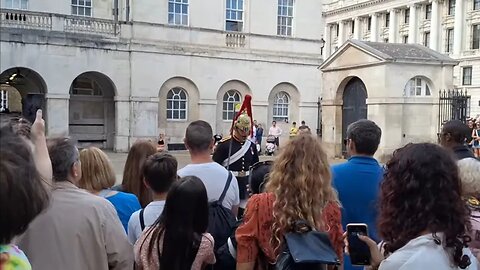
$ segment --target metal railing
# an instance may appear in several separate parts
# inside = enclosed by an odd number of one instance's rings
[[[441,130],[442,125],[446,122],[452,120],[459,120],[465,123],[470,111],[470,101],[471,97],[466,93],[468,92],[456,89],[454,90],[444,90],[439,92],[439,117],[438,130]]]

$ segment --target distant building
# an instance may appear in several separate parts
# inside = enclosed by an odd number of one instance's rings
[[[287,130],[287,122],[304,120],[316,124],[318,115],[317,101],[321,94],[321,73],[317,70],[321,62],[323,24],[319,17],[323,2],[315,0],[263,0],[259,1],[225,0],[192,1],[188,0],[62,0],[1,0],[0,19],[0,79],[3,111],[9,107],[22,108],[24,116],[31,117],[37,108],[45,108],[48,134],[68,134],[79,141],[81,145],[94,145],[118,151],[126,151],[135,140],[142,138],[156,139],[159,133],[166,133],[169,145],[182,144],[185,128],[191,120],[204,119],[211,123],[216,133],[227,134],[233,115],[233,108],[248,94],[253,96],[254,117],[268,128],[272,120],[276,120]],[[7,102],[7,92],[16,91],[22,96],[12,105]]]

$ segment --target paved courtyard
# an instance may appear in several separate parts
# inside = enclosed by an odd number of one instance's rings
[[[116,175],[116,180],[117,184],[121,183],[123,174],[124,165],[127,157],[127,153],[123,153],[107,152],[107,154],[110,158],[113,164]],[[182,168],[187,165],[190,161],[190,157],[188,151],[171,151],[170,153],[177,158],[179,164],[179,168]],[[275,157],[267,156],[260,156],[260,161],[271,160]],[[343,161],[338,159],[330,160],[330,164],[334,164]]]

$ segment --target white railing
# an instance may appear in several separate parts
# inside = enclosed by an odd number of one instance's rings
[[[120,25],[113,22],[115,21],[98,19],[94,18],[73,16],[66,16],[64,23],[64,29],[66,32],[81,33],[97,34],[112,35],[117,35],[120,31]]]
[[[52,14],[24,11],[16,10],[0,9],[0,27],[8,27],[26,29],[52,30]]]
[[[246,35],[242,33],[226,33],[226,46],[229,47],[245,47],[246,43]]]

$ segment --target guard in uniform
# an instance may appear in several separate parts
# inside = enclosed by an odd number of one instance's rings
[[[240,195],[240,202],[239,217],[243,215],[243,209],[245,208],[248,197],[247,186],[248,182],[249,170],[251,166],[259,161],[258,153],[255,144],[248,140],[252,130],[252,125],[251,116],[244,113],[240,113],[233,123],[232,136],[229,136],[220,141],[215,150],[213,157],[214,161],[227,168],[236,176],[238,182]]]

